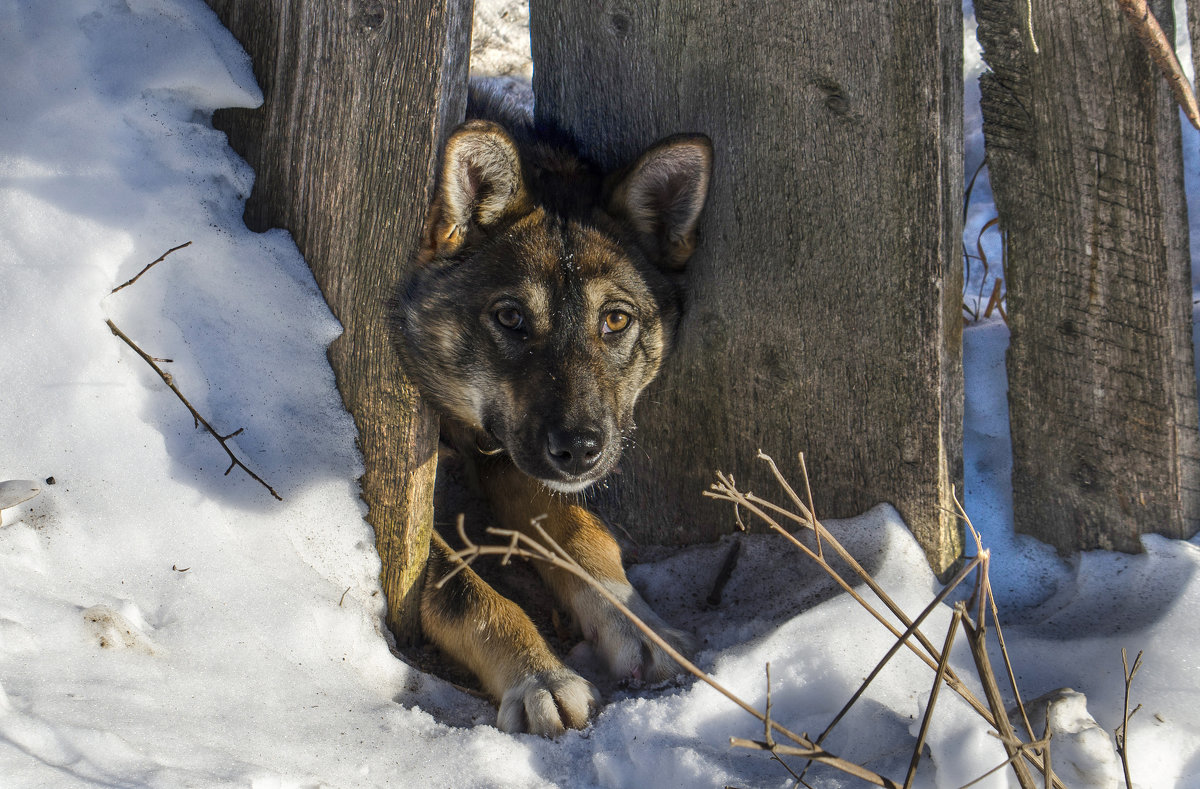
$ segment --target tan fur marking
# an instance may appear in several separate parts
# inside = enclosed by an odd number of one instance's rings
[[[480,480],[489,497],[494,512],[506,528],[520,530],[535,539],[541,539],[530,523],[535,517],[547,534],[580,565],[648,625],[683,652],[693,650],[692,637],[661,620],[630,584],[623,569],[619,546],[599,518],[572,500],[551,494],[539,483],[523,474],[510,464],[500,460],[481,465]],[[614,607],[584,581],[565,571],[538,562],[537,569],[556,597],[572,611],[614,674],[621,677],[633,676],[650,681],[661,681],[674,675],[680,668],[664,651],[650,642]]]
[[[438,605],[422,605],[422,625],[426,633],[445,651],[461,662],[479,678],[487,693],[498,701],[509,687],[530,671],[544,671],[557,668],[562,665],[545,643],[529,618],[517,605],[497,593],[470,568],[459,572],[471,598],[471,614],[463,617],[445,616]],[[427,584],[425,595],[436,595],[434,584],[441,579],[431,578]],[[448,555],[452,551],[435,532],[433,539],[441,542]]]
[[[506,461],[481,464],[480,480],[497,517],[506,527],[536,536],[530,522],[535,518],[545,515],[539,522],[549,535],[574,557],[597,580],[627,582],[621,561],[620,548],[599,518],[569,498],[551,493],[539,482],[527,476]],[[565,599],[583,583],[564,571],[538,567],[556,594]]]
[[[421,609],[422,629],[438,646],[472,671],[499,706],[497,725],[506,732],[525,731],[555,737],[567,728],[583,728],[601,700],[594,686],[567,667],[551,651],[527,615],[515,604],[497,593],[470,568],[463,568],[440,589],[436,583],[457,565],[445,540],[433,533],[429,566],[436,576],[426,578]]]

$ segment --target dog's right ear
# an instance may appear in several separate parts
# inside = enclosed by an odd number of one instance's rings
[[[697,222],[706,200],[712,167],[712,143],[707,136],[700,134],[682,134],[663,139],[644,152],[631,166],[611,177],[608,187],[610,211],[626,218],[657,252],[659,265],[669,271],[680,272],[695,249]]]
[[[429,243],[437,254],[452,254],[461,247],[472,229],[484,230],[505,217],[523,209],[527,202],[519,155],[516,145],[501,126],[487,121],[475,120],[461,125],[451,135],[445,146],[440,182],[431,220]]]

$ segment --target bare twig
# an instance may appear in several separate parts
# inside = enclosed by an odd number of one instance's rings
[[[1040,49],[1038,45],[1034,34],[1032,0],[1026,0],[1026,30],[1028,35],[1032,50],[1036,54],[1040,53]]]
[[[988,581],[986,593],[986,599],[990,608],[991,618],[996,630],[997,638],[1004,661],[1011,688],[1027,732],[1031,740],[1035,737],[1031,723],[1019,689],[1000,623],[998,609]],[[986,553],[980,536],[957,496],[956,490],[952,487],[952,498],[954,502],[956,515],[960,518],[970,532],[975,542],[977,556]]]
[[[1003,301],[1005,297],[1003,289],[1003,278],[997,277],[994,281],[993,289],[984,313],[985,318],[990,317],[993,311],[998,311],[1005,323],[1007,323],[1007,317],[1003,305]]]
[[[1048,704],[1043,731],[1042,742],[1045,742],[1045,746],[1042,750],[1043,758],[1043,767],[1044,783],[1045,789],[1051,789],[1054,778],[1052,767],[1051,750],[1050,743],[1052,736],[1050,721],[1049,706]]]
[[[774,750],[776,743],[773,737],[771,715],[772,707],[770,673],[770,662],[765,665],[766,681],[766,696],[764,730],[764,740]],[[797,782],[804,783],[802,776],[797,774],[783,759],[781,755],[772,750],[772,759],[780,764]]]
[[[793,513],[751,493],[740,493],[729,476],[717,472],[718,481],[705,495],[715,499],[727,501],[746,508],[819,564],[824,571],[919,658],[936,671],[942,656],[919,628],[912,628],[912,620],[904,612],[828,530],[812,516],[807,507],[799,505],[800,514]],[[867,602],[825,561],[786,530],[771,515],[783,516],[804,527],[815,530],[825,541],[855,572],[898,619],[911,629],[910,635],[920,643],[919,648]],[[982,704],[948,666],[945,672],[945,682],[990,725],[1000,730],[1001,725],[995,721],[994,707]],[[979,556],[983,562],[975,594],[981,615],[986,612],[985,601],[991,599],[986,567],[987,551],[983,549],[978,533],[970,523],[955,496],[956,506],[975,537]],[[1030,749],[1020,748],[1019,755],[1040,771],[1045,767],[1042,757]],[[779,478],[777,468],[761,452],[760,456]],[[1054,777],[1052,786],[1062,789],[1062,782]],[[987,660],[986,649],[981,658]]]
[[[994,227],[999,227],[999,216],[994,216],[985,223],[980,229],[977,234],[976,241],[976,250],[983,267],[982,277],[980,277],[979,286],[976,296],[976,303],[982,299],[983,290],[985,286],[987,278],[990,272],[991,262],[982,244],[982,240],[988,230]],[[988,317],[987,312],[985,309],[985,317]]]
[[[890,789],[903,789],[900,785],[861,766],[844,760],[837,760],[840,764],[835,765],[830,761],[826,752],[819,748],[796,747],[776,744],[771,746],[764,742],[734,737],[730,737],[730,744],[736,747],[767,751],[776,754],[792,755],[818,761],[836,766],[842,771],[875,785],[886,787]]]
[[[962,569],[950,583],[945,586],[942,590],[913,621],[876,665],[851,698],[827,727],[815,741],[819,746],[849,710],[858,700],[891,659],[913,635],[928,616],[933,613],[963,580],[982,563],[981,557],[977,556]],[[939,660],[938,669],[940,675],[944,675],[948,667],[944,664],[946,656],[943,651]]]
[[[808,506],[808,510],[814,521],[816,520],[816,514],[813,496],[804,452],[800,452],[798,456],[805,487]],[[822,560],[824,557],[820,532],[814,529],[818,555]]]
[[[1141,665],[1143,654],[1140,650],[1131,669],[1128,662],[1126,649],[1122,647],[1122,658],[1124,673],[1125,687],[1122,723],[1115,733],[1117,749],[1121,759],[1127,789],[1133,788],[1128,760],[1127,745],[1127,735],[1128,723],[1133,714],[1137,712],[1141,705],[1130,711],[1129,706],[1131,685],[1133,679]]]
[[[1010,765],[1014,764],[1023,756],[1028,759],[1033,751],[1040,749],[1047,750],[1049,745],[1049,739],[1030,743],[1023,743],[1019,741],[1009,741],[1006,747],[1010,746],[1014,752],[1003,762],[959,788],[967,789]],[[1056,777],[1052,777],[1053,786],[1062,786]]]
[[[1018,781],[1023,789],[1036,789],[1032,776],[1022,756],[1029,757],[1035,755],[1021,746],[1021,742],[1015,735],[1007,717],[1007,713],[987,654],[986,641],[986,629],[982,620],[977,626],[965,613],[965,608],[961,603],[957,606],[964,613],[961,617],[962,625],[976,665],[977,672],[993,714],[993,723],[1000,735]]]
[[[959,627],[961,623],[962,613],[960,609],[956,608],[946,638],[930,695],[904,785],[905,789],[909,789],[915,777],[930,724],[932,719],[940,688],[945,678],[952,647]]]
[[[1200,130],[1200,111],[1192,87],[1183,73],[1173,48],[1147,4],[1146,0],[1116,0],[1132,24],[1136,35],[1166,79],[1175,100],[1194,127]]]
[[[996,606],[994,595],[989,594],[989,598],[992,622],[994,626],[1009,681],[1015,700],[1017,708],[1020,713],[1030,739],[1034,739],[1035,735],[1015,677],[1015,673],[1003,634],[1000,623],[997,605]]]
[[[979,315],[977,309],[972,309],[967,303],[967,289],[972,277],[972,266],[971,261],[974,256],[969,253],[964,239],[961,243],[964,265],[964,271],[962,301],[962,306],[965,313],[964,318],[965,323],[969,314],[971,320],[978,320]],[[979,163],[967,184],[964,194],[962,213],[962,219],[965,226],[968,215],[974,186],[979,175],[986,165],[986,155]],[[985,267],[984,278],[986,280],[987,264],[985,259],[983,263]]]
[[[114,288],[110,291],[110,295],[115,293],[135,282],[151,268],[164,260],[168,256],[174,252],[189,246],[193,242],[189,241],[172,248],[163,253],[159,258],[145,266],[139,273],[124,283]]]
[[[236,467],[240,468],[249,476],[265,488],[277,500],[283,501],[281,496],[267,483],[244,464],[229,447],[228,440],[243,432],[243,427],[225,436],[218,433],[210,424],[190,403],[175,383],[171,374],[163,370],[156,362],[109,319],[106,319],[106,323],[113,334],[119,338],[137,353],[158,375],[184,405],[192,415],[196,426],[203,426],[219,443],[232,462],[225,472],[226,476]]]
[[[868,602],[827,562],[788,532],[768,514],[767,510],[786,517],[803,526],[816,529],[827,543],[856,573],[899,620],[907,627],[913,622],[905,613],[820,522],[801,517],[753,494],[743,494],[734,487],[730,478],[718,471],[718,483],[713,485],[713,490],[703,492],[706,496],[744,506],[820,565],[821,569],[870,614],[898,639],[903,633]],[[905,645],[932,669],[936,670],[938,651],[919,629],[912,633],[925,651],[906,640]],[[970,705],[990,723],[991,714],[987,707],[970,692],[951,669],[946,680]]]
[[[535,518],[532,524],[538,540],[515,530],[488,528],[488,533],[509,541],[507,545],[477,545],[466,535],[461,515],[458,522],[459,536],[467,547],[452,554],[450,559],[458,563],[457,567],[437,582],[438,589],[481,555],[500,555],[504,563],[514,557],[543,562],[570,573],[586,583],[619,611],[641,632],[687,671],[766,725],[768,717],[734,694],[697,667],[646,624],[632,611],[577,563],[574,558],[556,543]],[[898,784],[861,766],[835,756],[811,742],[808,738],[790,731],[771,719],[770,728],[797,744],[799,748],[776,745],[777,752],[787,754],[796,753],[831,766],[879,786],[901,789]]]

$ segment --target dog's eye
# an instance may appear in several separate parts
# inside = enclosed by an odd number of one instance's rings
[[[525,323],[523,315],[520,310],[514,307],[506,307],[498,310],[495,314],[496,319],[499,324],[507,329],[515,331],[522,329]]]
[[[615,334],[623,331],[629,326],[631,319],[630,315],[621,311],[615,310],[607,313],[605,317],[602,332],[606,334]]]

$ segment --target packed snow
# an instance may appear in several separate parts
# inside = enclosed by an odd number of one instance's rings
[[[6,0],[0,9],[0,381],[0,515],[0,787],[372,787],[786,787],[793,779],[765,754],[731,747],[729,737],[761,738],[762,725],[701,683],[686,678],[655,689],[605,684],[609,702],[589,728],[554,740],[498,732],[490,704],[397,658],[383,629],[378,557],[356,485],[362,464],[324,352],[339,330],[287,233],[252,234],[240,220],[253,175],[210,124],[213,109],[261,102],[246,55],[201,0]],[[1065,562],[1043,545],[1012,533],[1004,369],[1005,326],[994,319],[966,330],[966,505],[984,534],[1020,685],[1028,699],[1069,686],[1048,712],[1056,728],[1054,765],[1070,786],[1117,787],[1122,775],[1112,744],[1124,700],[1121,648],[1146,654],[1131,695],[1141,709],[1129,723],[1130,766],[1136,787],[1200,787],[1200,547],[1150,536],[1141,556],[1091,552]],[[770,663],[772,715],[795,732],[820,733],[892,643],[891,636],[780,537],[742,534],[631,567],[632,580],[667,618],[700,636],[699,664],[743,699],[763,708]],[[902,778],[932,685],[932,672],[906,652],[897,657],[825,743],[830,752]],[[885,504],[855,519],[826,524],[906,610],[917,614],[940,588],[899,517]],[[956,788],[1004,760],[1003,748],[963,701],[943,691],[916,786]],[[221,436],[240,460],[280,494],[279,502],[228,457],[146,362],[109,330],[109,320],[146,351]],[[743,544],[718,607],[704,604],[734,539]],[[860,785],[834,769],[815,767],[806,779],[821,788]],[[941,605],[925,629],[940,644],[952,609]],[[950,663],[961,677],[974,674],[961,638]],[[990,209],[985,187],[970,208],[977,230]],[[110,292],[168,251],[185,243],[123,290]],[[587,671],[587,647],[581,645],[568,658]],[[1004,771],[978,785],[1014,786]]]

